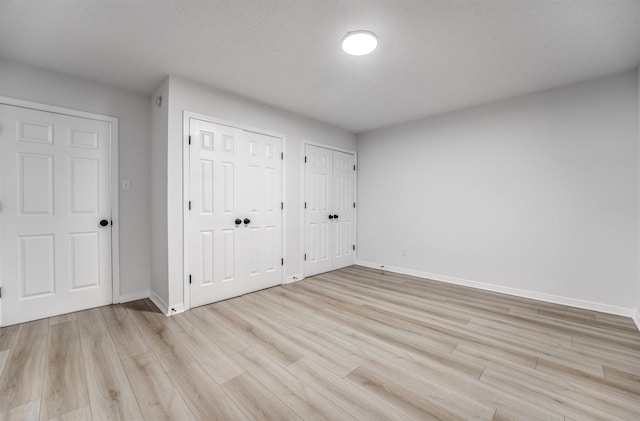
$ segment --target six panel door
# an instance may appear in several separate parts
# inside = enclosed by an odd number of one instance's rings
[[[333,151],[333,184],[332,199],[334,214],[333,225],[334,229],[332,251],[332,269],[334,270],[354,264],[355,258],[355,218],[356,214],[355,209],[355,155],[338,151]]]
[[[189,234],[191,286],[191,307],[198,306],[280,284],[282,273],[281,259],[282,255],[281,188],[281,139],[228,126],[191,118],[190,123],[191,146],[189,154],[190,186]]]
[[[250,222],[245,225],[243,245],[243,260],[248,261],[243,267],[242,275],[249,279],[249,289],[253,291],[281,284],[282,280],[282,212],[281,206],[282,194],[282,176],[281,172],[282,162],[282,139],[262,134],[248,131],[243,131],[243,140],[248,145],[248,165],[241,168],[246,172],[248,184],[246,192],[241,192],[240,197],[248,201],[241,207],[241,215],[248,214],[247,218]]]
[[[203,305],[225,295],[225,290],[230,292],[240,291],[242,287],[239,283],[240,260],[236,258],[241,252],[238,236],[240,225],[235,225],[236,215],[239,209],[239,184],[242,180],[238,169],[246,152],[241,151],[241,130],[200,120],[190,119],[191,142],[190,149],[190,193],[191,209],[189,213],[190,230],[191,306]]]
[[[4,326],[112,303],[111,246],[111,195],[110,176],[111,125],[106,122],[0,104],[0,149],[2,170],[1,193],[1,245],[2,319]],[[104,218],[107,222],[106,227],[99,224]]]
[[[332,178],[333,168],[332,150],[307,144],[305,152],[305,248],[305,275],[308,276],[332,270],[332,253],[331,249],[333,237]]]

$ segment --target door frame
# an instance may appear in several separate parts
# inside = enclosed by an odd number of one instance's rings
[[[354,263],[357,259],[358,248],[357,229],[357,221],[359,204],[358,201],[357,187],[358,183],[358,156],[357,151],[324,143],[303,139],[303,151],[302,149],[303,158],[301,161],[303,180],[301,188],[303,207],[306,199],[306,163],[304,159],[306,156],[306,149],[307,145],[319,147],[331,150],[355,155],[354,156],[354,160],[356,167],[356,176],[354,179],[354,195],[356,203],[356,210],[354,220],[356,234],[355,238],[356,248],[354,255]],[[301,280],[306,278],[306,260],[303,258],[306,251],[306,238],[307,214],[306,209],[303,208],[303,226],[300,234],[302,247],[303,247],[302,264],[302,275]]]
[[[183,206],[182,210],[183,228],[183,298],[184,311],[191,309],[191,294],[189,281],[190,267],[190,225],[188,216],[189,208],[189,199],[188,194],[190,190],[190,164],[189,159],[190,155],[189,146],[190,125],[189,120],[193,118],[213,123],[232,127],[247,131],[279,138],[281,139],[283,156],[281,171],[281,201],[286,204],[286,191],[285,187],[286,173],[286,136],[283,134],[250,126],[236,123],[202,114],[185,110],[183,112],[183,160],[182,164],[183,184],[182,192]],[[281,274],[280,284],[284,283],[287,260],[285,255],[286,245],[286,205],[281,211],[281,254],[284,261]]]
[[[118,156],[119,134],[119,118],[111,116],[94,113],[53,105],[46,104],[10,97],[0,96],[0,105],[5,105],[58,114],[87,119],[96,120],[110,124],[110,166],[111,214],[111,219],[112,223],[111,230],[111,259],[112,273],[111,277],[112,293],[112,303],[120,303],[120,275],[119,270],[120,266],[119,243],[119,177]],[[2,317],[1,298],[0,301],[0,326],[2,326]],[[0,223],[3,218],[0,212]],[[2,284],[2,280],[0,276],[0,287]]]

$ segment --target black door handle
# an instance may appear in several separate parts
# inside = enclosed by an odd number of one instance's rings
[[[100,221],[99,224],[102,227],[107,227],[105,226],[109,225],[109,221],[105,219],[104,219]]]
[[[251,220],[247,218],[245,218],[243,222],[244,222],[245,226],[246,225],[250,224]]]
[[[329,219],[333,219],[334,217],[334,215],[329,215],[328,217]]]
[[[242,220],[238,218],[236,219],[235,220],[235,225],[240,225],[242,222]]]
[[[338,219],[339,217],[339,216],[334,214],[333,217],[334,219]]]

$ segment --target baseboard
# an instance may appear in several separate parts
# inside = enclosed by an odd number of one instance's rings
[[[297,282],[304,279],[304,276],[301,274],[295,274],[297,275],[287,276],[283,282],[283,285],[292,283]]]
[[[640,331],[640,309],[638,309],[632,317],[639,331]]]
[[[420,278],[432,280],[459,285],[526,298],[547,302],[590,310],[633,318],[637,317],[637,311],[634,309],[615,306],[567,297],[560,296],[498,285],[458,278],[454,277],[391,266],[384,265],[366,261],[358,260],[354,264],[376,269],[381,269],[391,272],[413,276]],[[637,319],[635,321],[640,330],[640,325]]]
[[[172,306],[169,310],[168,316],[179,314],[184,312],[185,311],[184,304],[177,304],[179,305]]]
[[[166,315],[170,315],[169,309],[167,304],[156,294],[152,291],[151,290],[149,298],[151,298],[150,299],[162,313]]]
[[[120,303],[125,303],[142,299],[149,298],[150,296],[150,292],[149,290],[145,290],[143,291],[138,291],[120,295],[119,300]]]
[[[185,312],[184,304],[183,303],[169,307],[158,295],[151,291],[149,299],[156,305],[161,312],[167,316],[169,316]]]

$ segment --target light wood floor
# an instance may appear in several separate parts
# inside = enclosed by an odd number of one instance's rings
[[[640,334],[630,319],[386,273],[356,266],[200,308],[168,318],[156,312],[149,300],[99,308],[0,329],[0,420],[13,419],[239,420],[244,419],[286,420],[291,419],[369,420],[386,419],[493,419],[640,420]]]

